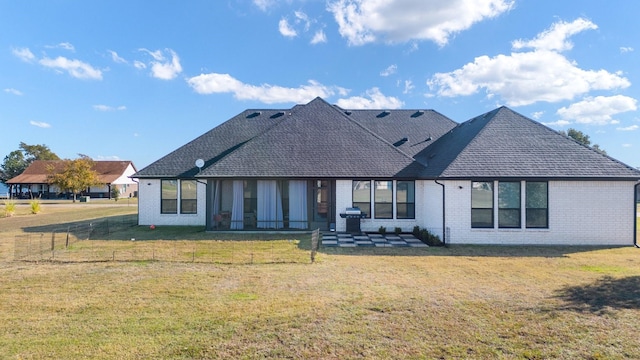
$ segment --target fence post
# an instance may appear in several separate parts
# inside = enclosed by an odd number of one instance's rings
[[[311,263],[314,263],[316,254],[318,248],[319,242],[319,235],[320,229],[318,228],[312,232],[311,241],[311,251],[310,255],[311,259]]]

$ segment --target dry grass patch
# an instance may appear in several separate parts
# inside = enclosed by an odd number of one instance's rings
[[[129,359],[152,358],[191,359],[215,358],[224,359],[284,358],[337,359],[441,358],[452,359],[617,359],[640,358],[640,341],[635,335],[640,327],[640,250],[634,248],[457,246],[452,248],[322,249],[315,264],[293,263],[240,265],[157,261],[42,263],[0,262],[0,358],[67,359]],[[249,241],[223,241],[232,235],[204,233],[201,228],[135,228],[89,244],[76,242],[75,247],[92,246],[113,249],[159,244],[168,250],[216,241],[225,246]],[[300,252],[306,252],[309,239],[300,234],[291,237]],[[133,233],[137,239],[134,243],[127,239]]]
[[[321,253],[317,264],[221,265],[158,262],[45,264],[6,263],[0,266],[0,335],[0,357],[43,358],[224,358],[228,359],[247,358],[511,358],[515,359],[558,358],[640,358],[640,342],[632,335],[640,327],[639,254],[637,249],[468,247],[444,249],[396,249],[388,254],[353,251]]]

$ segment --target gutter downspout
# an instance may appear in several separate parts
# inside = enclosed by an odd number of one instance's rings
[[[446,237],[446,215],[445,209],[446,211],[445,203],[446,205],[445,185],[442,183],[438,182],[438,179],[435,179],[434,182],[442,187],[442,213],[443,239],[443,243],[445,247],[447,246]]]
[[[634,245],[636,248],[640,248],[640,244],[638,243],[639,239],[638,238],[638,214],[639,216],[638,209],[638,203],[640,199],[638,196],[638,188],[640,185],[640,181],[639,181],[635,184],[634,189],[634,212],[635,216],[634,221]]]

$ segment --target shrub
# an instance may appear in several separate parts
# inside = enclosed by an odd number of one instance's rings
[[[38,214],[41,210],[41,203],[37,200],[33,200],[30,202],[31,212],[33,214]]]
[[[399,227],[395,227],[394,231],[395,235],[400,235],[398,234],[402,233],[402,229]]]
[[[113,185],[112,189],[111,187],[111,196],[116,202],[119,200],[120,196],[120,192],[116,185]]]
[[[16,204],[15,201],[14,201],[9,200],[4,202],[5,207],[4,212],[5,213],[5,217],[10,217],[14,215],[15,213],[16,208]]]
[[[413,231],[414,236],[415,236],[419,239],[426,244],[430,246],[443,246],[444,244],[438,235],[433,234],[426,229],[420,229],[416,226]],[[417,233],[418,235],[415,234]]]
[[[379,233],[383,235],[386,234],[386,227],[382,226],[380,226],[378,230]]]

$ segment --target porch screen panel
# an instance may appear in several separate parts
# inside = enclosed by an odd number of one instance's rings
[[[397,181],[396,186],[396,208],[397,206],[396,215],[396,219],[415,219],[415,181]]]
[[[289,183],[289,228],[301,229],[305,229],[308,227],[307,223],[308,219],[307,181],[303,180],[291,180]]]
[[[177,180],[161,180],[161,214],[177,214],[178,182]]]
[[[356,181],[354,180],[352,184],[352,191],[353,207],[358,207],[361,211],[361,212],[365,213],[367,218],[371,218],[371,181]]]
[[[276,180],[257,180],[257,228],[273,228],[278,229],[283,227],[283,222],[282,199]]]
[[[498,226],[501,228],[521,228],[521,199],[520,182],[501,182],[498,183]]]
[[[393,181],[375,181],[374,192],[374,203],[375,219],[393,219]]]
[[[231,221],[230,228],[233,229],[240,230],[244,228],[244,223],[243,225],[244,217],[244,181],[240,180],[233,180],[233,202],[231,214]]]
[[[525,194],[526,198],[525,201],[526,207],[525,211],[526,223],[526,228],[548,228],[548,182],[526,182],[525,189],[526,187]]]
[[[472,228],[493,228],[493,182],[472,182],[471,195],[471,224]]]
[[[180,180],[180,200],[181,198],[180,212],[183,214],[197,214],[197,182],[194,180]]]

